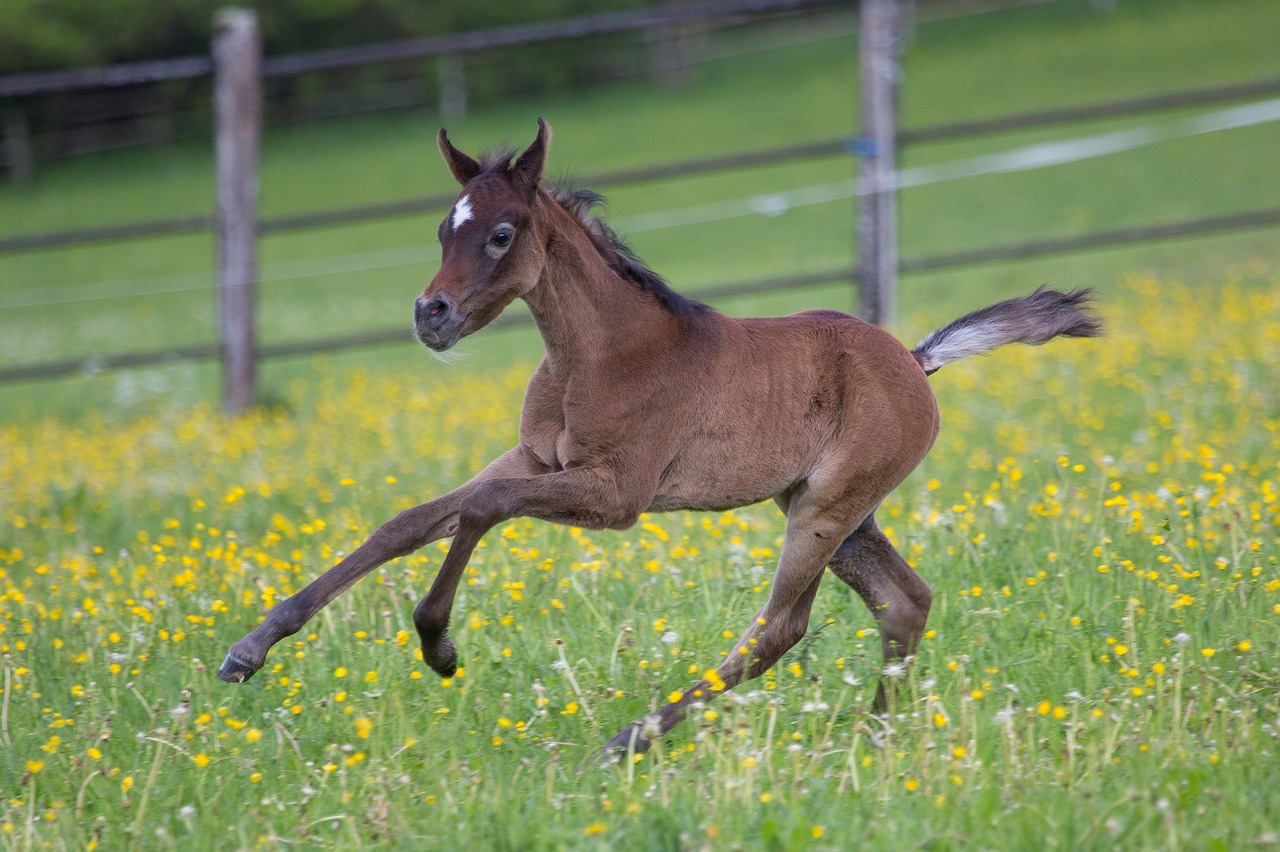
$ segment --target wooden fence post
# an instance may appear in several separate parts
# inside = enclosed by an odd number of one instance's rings
[[[897,302],[896,284],[897,262],[896,239],[896,158],[895,154],[898,29],[897,0],[861,0],[859,13],[860,113],[861,132],[855,147],[859,156],[858,197],[859,314],[865,320],[880,325],[891,323],[896,316]]]
[[[218,282],[220,341],[223,369],[223,408],[229,413],[241,412],[253,403],[255,378],[254,293],[257,275],[256,218],[261,117],[261,42],[255,13],[246,9],[221,9],[215,17],[213,42],[216,175],[217,185]]]

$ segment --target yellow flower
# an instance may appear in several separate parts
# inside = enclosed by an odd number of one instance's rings
[[[601,834],[607,829],[607,825],[602,822],[596,822],[588,825],[584,828],[584,833],[589,836],[593,836]]]
[[[198,768],[204,768],[208,766],[210,759],[206,753],[200,752],[193,759]]]
[[[363,739],[368,738],[369,734],[373,728],[373,722],[368,718],[363,716],[358,718],[353,722],[356,729],[357,736]]]
[[[262,732],[256,728],[251,728],[245,732],[245,740],[250,743],[257,743],[262,737]]]
[[[37,774],[44,768],[44,761],[42,760],[28,759],[25,764],[27,772],[33,775]]]

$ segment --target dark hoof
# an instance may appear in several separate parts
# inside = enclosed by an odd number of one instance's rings
[[[450,678],[454,676],[457,670],[457,656],[455,648],[449,637],[445,636],[434,643],[422,643],[422,653],[424,661],[432,670],[442,678]]]
[[[625,760],[629,752],[636,754],[644,754],[649,750],[651,743],[642,735],[639,726],[632,725],[625,728],[611,739],[594,757],[594,762],[601,765],[613,765]]]
[[[242,683],[250,679],[259,668],[251,665],[232,654],[228,654],[218,672],[218,677],[225,682],[234,683]]]

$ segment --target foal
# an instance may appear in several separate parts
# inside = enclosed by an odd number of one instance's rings
[[[1014,342],[1040,344],[1060,335],[1087,337],[1101,333],[1099,323],[1086,312],[1088,292],[1062,293],[1045,289],[974,312],[929,335],[912,351],[882,330],[836,310],[812,310],[786,317],[747,319],[730,318],[676,293],[637,260],[589,210],[595,195],[555,193],[540,184],[551,132],[540,119],[536,141],[513,162],[511,153],[479,162],[454,148],[441,130],[437,144],[462,192],[439,230],[442,267],[414,306],[416,337],[429,348],[442,352],[486,325],[517,297],[526,300],[547,353],[527,386],[517,445],[450,494],[401,512],[328,572],[269,612],[264,622],[233,646],[218,674],[224,681],[243,682],[263,666],[267,651],[374,568],[447,536],[454,539],[429,592],[413,612],[425,662],[442,677],[454,674],[458,659],[447,629],[458,582],[478,541],[497,523],[523,516],[594,529],[627,529],[646,511],[723,510],[773,498],[786,515],[786,537],[768,599],[710,681],[700,679],[645,726],[631,724],[608,743],[606,750],[643,749],[683,718],[688,703],[762,674],[802,638],[826,567],[857,592],[880,623],[885,664],[912,656],[923,632],[932,597],[929,587],[895,550],[872,516],[881,501],[920,463],[934,442],[940,419],[926,375],[952,361]],[[884,709],[887,695],[880,683],[876,708]]]

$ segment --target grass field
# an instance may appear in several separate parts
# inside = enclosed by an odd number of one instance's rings
[[[880,660],[874,621],[851,591],[830,580],[818,596],[809,638],[763,678],[707,705],[650,755],[615,770],[582,765],[616,729],[652,710],[717,662],[766,595],[783,523],[772,506],[718,514],[652,516],[628,534],[600,534],[516,520],[490,535],[471,563],[454,616],[463,669],[442,683],[421,664],[408,615],[442,555],[436,547],[381,569],[274,652],[253,682],[232,688],[212,676],[228,644],[397,509],[452,486],[511,443],[527,364],[457,379],[445,368],[323,373],[290,389],[283,407],[229,422],[208,406],[130,421],[36,422],[0,431],[0,489],[6,496],[0,566],[0,649],[5,653],[0,835],[11,848],[279,846],[446,848],[848,848],[855,840],[876,847],[1236,848],[1273,841],[1280,790],[1276,744],[1280,679],[1280,390],[1280,290],[1274,281],[1221,281],[1215,299],[1167,282],[1133,278],[1105,307],[1110,337],[1000,354],[946,369],[935,378],[945,425],[932,457],[881,509],[882,523],[937,590],[931,626],[895,717],[867,715]]]
[[[463,669],[443,683],[421,664],[409,616],[443,555],[437,546],[385,566],[276,649],[254,681],[232,688],[213,676],[229,644],[398,510],[452,488],[513,443],[522,389],[542,349],[531,332],[487,332],[467,341],[465,362],[442,366],[412,344],[267,365],[262,408],[235,420],[218,415],[214,365],[192,364],[0,388],[0,838],[5,849],[237,848],[576,849],[1239,848],[1280,843],[1280,384],[1280,238],[1274,230],[908,277],[903,287],[903,338],[1041,282],[1099,288],[1108,337],[998,353],[946,368],[934,378],[944,425],[934,453],[880,510],[881,524],[936,590],[929,632],[890,719],[868,714],[880,663],[876,623],[851,591],[830,579],[819,593],[808,638],[766,676],[706,705],[647,757],[607,770],[583,762],[619,728],[653,710],[721,659],[767,594],[783,523],[771,504],[720,514],[651,516],[629,533],[597,533],[517,520],[490,534],[473,558],[453,619]],[[910,125],[1275,75],[1276,4],[1122,2],[1110,17],[1068,2],[921,26],[906,58],[905,114]],[[715,61],[687,89],[659,93],[637,86],[479,112],[453,135],[465,149],[532,132],[536,112],[556,125],[552,166],[576,172],[844,134],[853,126],[851,38]],[[1178,139],[1078,164],[925,186],[903,193],[904,255],[1272,205],[1280,188],[1280,126],[1271,124]],[[0,258],[0,365],[211,339],[211,295],[205,288],[143,298],[124,293],[207,283],[210,241],[197,237]],[[262,335],[276,341],[396,324],[429,275],[434,217],[265,240],[266,265],[305,264],[263,287]],[[264,207],[274,214],[443,190],[429,116],[411,115],[272,131],[265,146]],[[96,157],[47,171],[32,188],[0,188],[0,232],[13,233],[203,211],[210,193],[208,153],[194,146]],[[681,289],[850,261],[852,204],[634,234],[633,245]],[[615,191],[610,214],[617,219],[848,177],[851,165],[836,161]],[[1140,118],[920,148],[906,155],[908,167],[1146,123]],[[724,301],[739,314],[850,306],[847,286]],[[353,257],[420,251],[406,266],[325,275]]]

